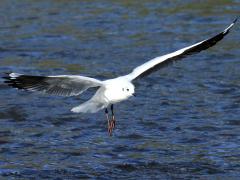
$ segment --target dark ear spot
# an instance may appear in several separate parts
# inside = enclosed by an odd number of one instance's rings
[[[124,88],[122,88],[122,91],[124,91]]]
[[[126,90],[129,91],[129,89]]]

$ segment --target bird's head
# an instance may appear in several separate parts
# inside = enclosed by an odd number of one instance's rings
[[[119,102],[123,100],[125,100],[133,96],[135,96],[135,89],[134,85],[130,82],[125,80],[126,79],[119,78],[115,78],[117,79],[113,79],[105,81],[105,95],[110,101],[115,102]]]
[[[120,88],[121,93],[127,97],[135,96],[135,88],[133,84],[131,83],[123,83]]]

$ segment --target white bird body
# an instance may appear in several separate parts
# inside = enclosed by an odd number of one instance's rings
[[[102,85],[96,92],[92,98],[86,102],[74,108],[70,111],[78,113],[80,112],[87,113],[93,113],[99,110],[100,109],[107,108],[110,104],[115,104],[124,100],[125,100],[134,95],[135,90],[134,92],[135,87],[134,86],[129,80],[124,77],[118,77],[118,78],[106,80],[107,81],[102,81]]]
[[[135,87],[129,80],[124,77],[118,77],[118,78],[107,80],[103,82],[105,88],[104,95],[108,100],[108,102],[114,104],[122,101],[125,100],[134,95],[135,91]]]

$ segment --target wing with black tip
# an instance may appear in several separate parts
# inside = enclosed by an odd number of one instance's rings
[[[220,41],[226,36],[237,21],[238,18],[234,20],[232,24],[231,24],[224,30],[215,36],[192,45],[179,50],[172,53],[157,57],[137,67],[129,74],[124,77],[131,81],[137,78],[146,76],[147,75],[157,70],[174,61],[180,60],[187,56],[198,53],[199,52],[207,49],[213,46]]]
[[[3,78],[7,79],[4,81],[10,86],[14,87],[18,89],[22,89],[32,91],[38,91],[44,93],[57,95],[64,96],[75,96],[80,94],[86,90],[91,87],[97,87],[102,85],[102,82],[96,79],[82,76],[72,75],[47,76],[36,76],[26,75],[15,73],[8,73],[6,77]]]

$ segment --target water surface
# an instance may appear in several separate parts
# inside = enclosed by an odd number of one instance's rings
[[[141,179],[151,178],[162,179],[184,179],[198,178],[209,179],[240,178],[240,170],[240,72],[239,50],[240,44],[239,23],[222,42],[211,49],[171,65],[147,77],[136,84],[137,97],[116,105],[117,128],[112,137],[108,137],[106,120],[103,111],[95,114],[74,114],[70,112],[71,108],[85,101],[93,92],[86,93],[82,96],[69,98],[50,96],[20,91],[6,87],[1,79],[0,90],[0,177],[8,179],[29,179],[37,177],[41,179],[78,179],[83,178],[120,179],[124,178]],[[38,75],[79,74],[101,79],[102,80],[129,73],[132,69],[150,59],[186,46],[216,34],[228,26],[235,17],[240,14],[240,1],[202,1],[198,3],[190,0],[182,1],[170,1],[142,0],[137,2],[124,0],[106,1],[69,1],[65,0],[37,1],[32,0],[16,1],[1,0],[0,5],[0,72],[15,72]]]

